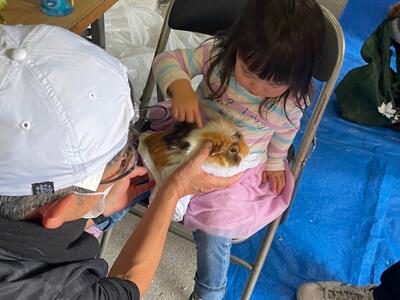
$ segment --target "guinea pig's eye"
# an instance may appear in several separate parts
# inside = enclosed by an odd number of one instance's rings
[[[237,147],[232,147],[231,149],[230,147],[230,152],[233,153],[237,153],[238,151]]]

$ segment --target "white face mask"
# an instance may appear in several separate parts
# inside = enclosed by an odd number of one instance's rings
[[[98,201],[94,207],[81,218],[83,218],[87,219],[94,218],[100,215],[104,212],[106,199],[112,188],[114,184],[111,184],[105,191],[101,192],[87,193],[82,193],[76,192],[74,193],[78,195],[89,196],[102,195],[102,199]]]

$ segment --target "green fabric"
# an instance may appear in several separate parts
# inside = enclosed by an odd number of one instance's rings
[[[387,104],[392,103],[393,110],[399,100],[400,90],[400,76],[390,68],[390,63],[393,51],[389,48],[395,44],[391,37],[390,19],[385,19],[378,27],[374,33],[366,40],[361,50],[361,54],[367,65],[356,68],[349,71],[337,87],[335,91],[337,96],[340,110],[342,117],[353,122],[369,125],[384,126],[390,125],[395,122],[399,115],[397,114],[385,116],[377,110],[383,103]],[[400,70],[400,64],[399,45],[395,45],[397,70]]]

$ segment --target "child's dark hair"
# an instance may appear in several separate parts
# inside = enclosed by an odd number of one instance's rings
[[[318,64],[324,39],[324,18],[320,6],[313,0],[248,0],[239,17],[227,33],[216,34],[217,38],[214,45],[215,54],[210,60],[210,66],[206,74],[206,82],[213,93],[211,98],[218,98],[227,90],[230,78],[234,71],[237,53],[249,70],[260,78],[280,84],[288,84],[289,88],[282,96],[272,99],[265,99],[260,107],[260,113],[263,106],[270,108],[277,104],[280,100],[284,101],[284,107],[289,96],[294,98],[298,107],[304,109],[307,105],[307,97],[312,95],[312,76]],[[221,84],[217,90],[213,90],[210,83],[211,73],[218,66]]]

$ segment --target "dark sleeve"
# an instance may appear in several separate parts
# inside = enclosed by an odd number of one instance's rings
[[[105,278],[100,280],[93,285],[88,288],[79,295],[76,299],[79,300],[120,300],[140,300],[140,296],[138,287],[130,281],[118,278],[111,277],[109,278]]]

